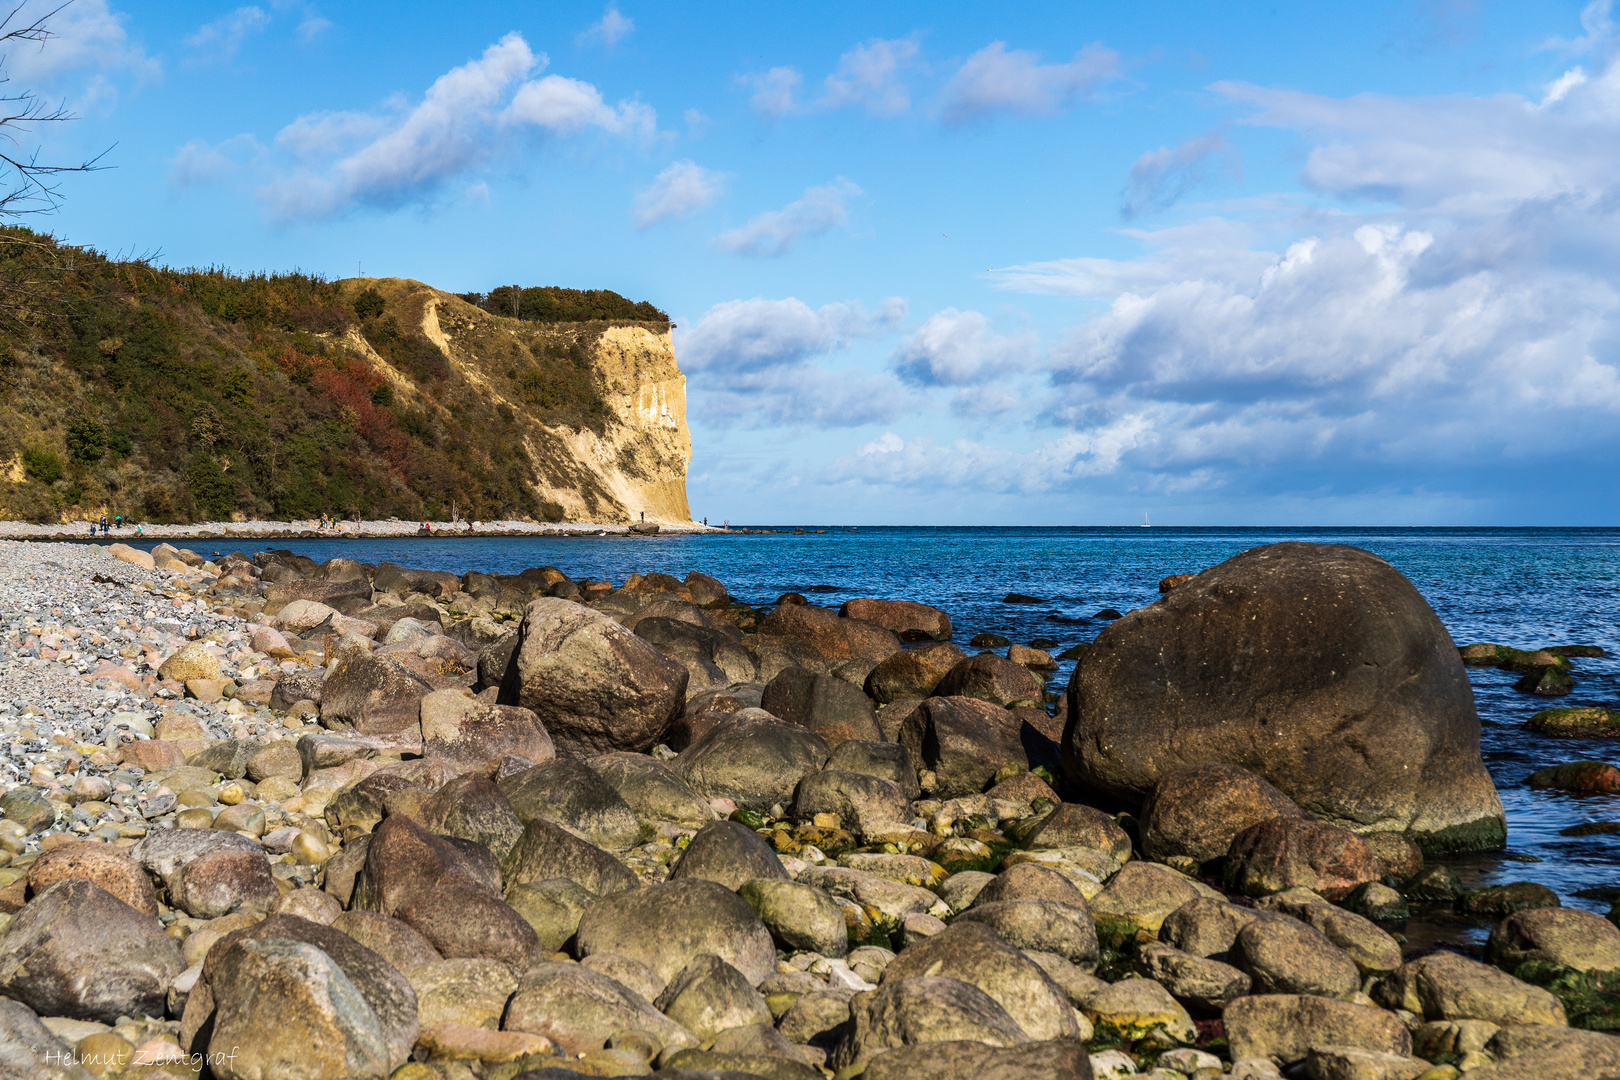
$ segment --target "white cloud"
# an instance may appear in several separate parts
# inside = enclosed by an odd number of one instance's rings
[[[876,116],[896,116],[910,109],[909,91],[900,77],[901,72],[914,61],[918,52],[918,43],[910,39],[874,40],[858,46],[842,55],[835,69],[825,80],[822,108],[859,107]]]
[[[797,111],[799,107],[795,99],[797,92],[803,81],[802,74],[792,67],[783,66],[772,68],[763,73],[738,76],[739,84],[751,88],[750,105],[756,113],[769,118],[778,118]]]
[[[583,46],[598,44],[611,48],[636,28],[633,20],[621,14],[615,4],[609,4],[599,20],[576,38],[576,44]]]
[[[260,7],[251,5],[238,8],[204,25],[184,39],[187,46],[210,61],[222,61],[232,59],[248,37],[264,30],[271,21],[270,15]]]
[[[638,228],[645,229],[666,218],[686,219],[711,205],[724,188],[724,177],[689,160],[673,162],[659,173],[651,186],[637,194],[632,203],[632,216]]]
[[[683,325],[676,335],[677,352],[683,369],[690,373],[711,371],[736,373],[797,364],[844,347],[851,340],[890,331],[905,317],[906,303],[901,298],[890,298],[875,312],[868,312],[860,303],[833,303],[814,310],[795,297],[778,300],[760,298],[727,301],[713,306],[689,330]]]
[[[107,109],[117,98],[117,91],[110,77],[124,73],[143,81],[159,78],[161,65],[130,40],[125,27],[127,17],[111,10],[105,0],[79,0],[65,7],[50,0],[29,0],[17,8],[12,20],[13,26],[49,15],[48,26],[51,36],[40,44],[16,43],[4,56],[4,75],[31,90],[64,93],[69,83],[87,76],[87,82],[72,89],[72,104],[79,110]]]
[[[902,343],[891,358],[891,365],[905,382],[921,386],[970,386],[985,382],[999,374],[1029,369],[1039,340],[1032,331],[1001,335],[992,330],[986,317],[978,312],[947,308],[934,314]]]
[[[996,41],[970,56],[945,86],[940,114],[947,123],[958,124],[1000,111],[1043,116],[1057,111],[1077,95],[1088,94],[1103,84],[1119,77],[1122,71],[1119,54],[1096,43],[1085,45],[1067,64],[1042,64],[1037,53],[1026,50],[1007,51],[1006,42]]]
[[[841,177],[830,184],[808,188],[802,197],[779,210],[761,213],[744,226],[721,233],[714,241],[716,248],[735,254],[766,257],[776,257],[792,252],[801,240],[821,235],[836,226],[848,224],[847,202],[863,193],[857,185]]]
[[[1122,210],[1125,217],[1132,218],[1168,208],[1176,203],[1193,188],[1207,181],[1211,167],[1225,164],[1228,170],[1235,170],[1237,150],[1219,134],[1210,133],[1172,148],[1164,147],[1141,154],[1131,169]]]
[[[558,75],[531,78],[547,65],[547,57],[533,52],[521,35],[513,32],[487,48],[481,57],[452,69],[432,83],[419,103],[380,114],[345,112],[316,113],[297,118],[280,132],[276,143],[308,168],[278,178],[261,189],[260,196],[276,219],[289,220],[323,217],[359,206],[396,207],[433,198],[446,184],[512,147],[514,138],[533,130],[557,136],[577,135],[589,129],[629,138],[647,138],[657,129],[654,110],[634,100],[609,106],[594,85]]]

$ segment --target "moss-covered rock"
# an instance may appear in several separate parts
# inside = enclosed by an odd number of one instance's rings
[[[1531,717],[1526,726],[1528,730],[1548,735],[1574,737],[1611,737],[1620,736],[1620,710],[1592,707],[1568,707],[1542,710]]]
[[[1574,679],[1568,672],[1557,667],[1547,666],[1536,668],[1526,673],[1514,684],[1514,688],[1519,691],[1545,697],[1562,696],[1572,691],[1574,687]]]
[[[1561,906],[1561,901],[1551,889],[1537,883],[1524,881],[1470,890],[1462,894],[1458,901],[1458,908],[1465,913],[1479,918],[1500,919],[1520,910]]]

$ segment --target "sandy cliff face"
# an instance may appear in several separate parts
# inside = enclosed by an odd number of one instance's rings
[[[560,505],[565,520],[616,522],[621,521],[690,522],[685,482],[692,446],[685,416],[685,377],[677,367],[669,324],[612,322],[542,324],[499,317],[419,282],[396,279],[367,279],[353,282],[354,289],[375,288],[387,298],[390,309],[418,324],[423,335],[444,353],[456,378],[495,407],[506,406],[517,419],[512,431],[535,466],[534,490],[541,501]],[[523,382],[526,373],[549,358],[572,357],[576,367],[583,364],[601,402],[596,410],[564,423],[534,402],[533,384]],[[421,387],[370,349],[357,333],[348,341],[389,377],[400,400],[427,408],[441,407],[444,390]]]

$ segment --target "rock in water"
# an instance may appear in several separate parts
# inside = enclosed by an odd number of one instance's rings
[[[560,748],[582,752],[628,751],[646,754],[659,740],[670,721],[681,713],[690,676],[686,668],[602,613],[561,598],[543,598],[532,602],[523,623],[522,642],[514,658],[518,703],[533,711]]]
[[[1072,782],[1139,802],[1166,772],[1207,761],[1241,765],[1272,783],[1308,813],[1368,831],[1405,831],[1430,851],[1489,849],[1505,843],[1504,811],[1479,755],[1480,724],[1464,667],[1444,626],[1416,589],[1390,565],[1370,553],[1346,546],[1289,542],[1252,549],[1206,571],[1104,629],[1071,679],[1063,759]]]

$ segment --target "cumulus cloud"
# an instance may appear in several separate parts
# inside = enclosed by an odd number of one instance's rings
[[[835,69],[825,80],[822,107],[832,109],[856,106],[876,116],[896,116],[910,109],[909,92],[900,74],[914,62],[918,52],[918,43],[912,39],[884,40],[879,39],[862,44],[842,55]]]
[[[751,89],[750,105],[755,112],[767,118],[778,118],[797,111],[799,107],[795,97],[803,81],[803,75],[791,66],[778,66],[761,73],[749,74],[738,77],[738,83]]]
[[[514,31],[486,49],[482,56],[439,76],[415,105],[399,101],[392,110],[377,113],[325,112],[298,117],[278,134],[276,144],[305,167],[265,185],[259,194],[274,218],[285,221],[329,216],[359,206],[393,208],[431,199],[465,173],[515,146],[523,135],[575,136],[592,129],[616,136],[641,140],[656,132],[654,110],[634,100],[608,105],[595,85],[559,75],[537,76],[549,62]]]
[[[622,15],[615,4],[609,4],[600,19],[577,37],[576,44],[583,46],[598,44],[611,48],[636,28],[632,19]]]
[[[1190,191],[1207,180],[1212,169],[1236,170],[1237,150],[1218,133],[1210,133],[1172,148],[1164,147],[1143,153],[1132,166],[1122,206],[1122,214],[1128,219],[1172,207]]]
[[[11,25],[25,25],[49,14],[50,37],[39,44],[17,43],[3,56],[4,75],[34,90],[71,94],[74,108],[86,111],[109,108],[119,96],[114,78],[123,74],[145,82],[161,75],[161,65],[130,40],[125,25],[127,17],[111,10],[105,0],[81,0],[65,6],[45,0],[28,0],[15,10]]]
[[[652,185],[637,194],[632,203],[632,217],[638,228],[645,229],[667,218],[686,219],[709,207],[724,188],[724,177],[689,160],[673,162],[659,173]]]
[[[717,249],[735,254],[763,257],[778,257],[792,252],[802,240],[819,236],[834,227],[848,224],[847,202],[864,193],[857,185],[841,177],[830,184],[808,188],[801,198],[780,209],[759,214],[742,227],[725,231],[714,239]]]
[[[941,116],[947,123],[961,124],[999,111],[1041,116],[1056,112],[1076,96],[1088,94],[1120,76],[1122,69],[1119,54],[1096,43],[1085,45],[1068,63],[1042,64],[1038,53],[1027,50],[1007,50],[1006,42],[996,41],[970,56],[948,82],[942,95]]]
[[[186,45],[196,53],[211,61],[225,61],[234,57],[247,38],[264,30],[271,22],[271,16],[260,7],[251,5],[238,8],[202,26],[184,39]]]
[[[906,316],[906,303],[891,297],[874,312],[855,302],[828,304],[816,309],[792,297],[779,300],[758,298],[717,303],[694,324],[677,330],[676,352],[692,383],[695,415],[713,426],[757,427],[778,424],[847,427],[891,420],[902,411],[909,397],[904,387],[889,373],[872,374],[858,369],[833,371],[813,361],[846,348],[853,341],[893,331]]]
[[[192,186],[212,184],[236,175],[241,168],[244,160],[263,150],[250,135],[241,135],[215,145],[203,140],[194,140],[181,147],[170,163],[169,184],[182,191]]]
[[[930,316],[923,325],[905,339],[891,358],[891,365],[904,381],[919,386],[973,386],[1008,372],[1027,369],[1034,358],[1039,338],[1032,330],[1004,335],[994,332],[984,314],[947,308]]]

